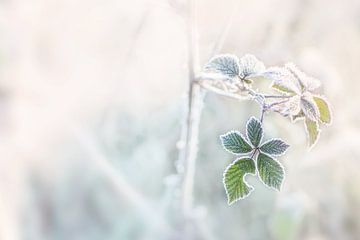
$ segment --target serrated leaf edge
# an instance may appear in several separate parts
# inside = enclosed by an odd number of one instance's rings
[[[259,148],[259,151],[264,154],[270,156],[274,156],[278,157],[282,156],[286,153],[290,146],[290,145],[286,143],[286,142],[279,138],[272,138],[266,141],[262,144],[261,145]],[[261,146],[262,146],[267,143],[271,141],[273,141],[274,140],[279,140],[283,142],[288,146],[284,152],[280,154],[271,154],[271,155],[268,153],[266,153],[261,150]]]
[[[266,154],[262,152],[262,154],[266,155],[271,158],[276,162],[279,163],[279,164],[282,169],[284,173],[283,175],[283,179],[279,188],[279,189],[272,187],[269,186],[262,180],[258,171],[257,164],[257,160],[255,165],[256,167],[256,172],[258,176],[258,177],[263,184],[264,185],[268,188],[273,190],[277,190],[275,191],[280,192],[282,189],[283,184],[285,181],[286,176],[286,172],[284,167],[281,163],[280,161],[279,161],[275,158],[268,154]]]
[[[234,58],[240,72],[240,62],[239,57],[233,54],[218,54],[216,55],[209,59],[209,60],[205,65],[203,69],[204,71],[209,70],[208,65],[209,64],[217,58],[225,57],[229,57]],[[233,78],[234,77],[229,77],[229,79]]]
[[[226,194],[227,198],[227,202],[229,206],[237,202],[238,201],[243,199],[247,197],[251,194],[254,189],[254,187],[248,184],[248,183],[245,179],[245,178],[247,175],[251,175],[256,176],[257,172],[257,170],[256,163],[254,162],[255,168],[255,173],[245,173],[242,178],[242,180],[249,188],[249,193],[241,197],[230,203],[229,200],[229,195],[228,191],[226,187],[225,180],[225,174],[230,167],[234,165],[237,161],[244,159],[251,159],[251,161],[254,161],[254,160],[249,157],[242,157],[236,159],[231,163],[227,166],[223,173],[223,178],[222,180],[223,184]]]
[[[221,143],[222,148],[227,152],[232,154],[236,156],[242,156],[250,153],[253,149],[253,147],[251,143],[249,143],[247,137],[243,137],[245,136],[240,132],[236,130],[231,130],[227,132],[223,134],[222,134],[219,136]],[[222,141],[222,137],[228,134],[230,134],[231,133],[235,133],[239,134],[250,147],[252,147],[252,148],[249,152],[243,153],[234,153],[230,151],[225,148]]]
[[[246,130],[245,128],[246,136],[249,143],[250,141],[250,147],[251,145],[254,149],[256,147],[252,145],[254,144],[252,144],[248,135],[248,130],[247,132],[248,126],[248,125],[252,119],[253,119],[259,122],[260,124],[261,129],[262,127],[262,132],[261,137],[259,142],[259,146],[261,145],[264,135],[264,130],[262,124],[256,117],[252,116],[251,116],[249,120],[247,121],[246,126]]]

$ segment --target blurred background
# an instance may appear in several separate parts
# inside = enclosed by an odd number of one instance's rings
[[[178,156],[177,143],[180,137],[188,84],[187,53],[187,2],[182,0],[77,0],[0,0],[0,240],[141,240],[184,239],[180,225],[181,213],[179,207],[179,178],[175,167]],[[280,240],[300,239],[311,240],[335,239],[348,240],[360,239],[360,139],[359,77],[360,73],[360,0],[288,0],[245,0],[197,0],[198,36],[200,64],[206,63],[219,40],[224,42],[218,52],[242,55],[248,53],[254,54],[268,66],[281,65],[291,60],[306,72],[322,81],[322,90],[333,106],[333,125],[324,127],[318,144],[309,152],[306,147],[306,136],[302,122],[294,124],[276,114],[267,114],[265,124],[267,136],[280,137],[291,145],[288,153],[280,158],[286,169],[286,177],[282,191],[278,193],[263,186],[256,177],[248,176],[248,182],[256,188],[249,197],[228,207],[221,174],[234,157],[224,151],[219,143],[218,135],[232,129],[243,130],[248,117],[260,113],[257,104],[247,101],[239,102],[209,93],[205,99],[199,135],[199,151],[196,164],[193,221],[195,232],[193,239],[215,240],[219,239]]]

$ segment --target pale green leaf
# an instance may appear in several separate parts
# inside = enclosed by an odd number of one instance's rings
[[[293,95],[293,94],[297,94],[294,91],[290,89],[285,86],[280,84],[281,83],[275,83],[275,82],[271,85],[271,89],[272,88],[280,92],[281,92]]]
[[[257,160],[257,171],[258,169],[259,176],[263,183],[269,187],[279,190],[280,190],[284,177],[284,170],[281,164],[277,161],[271,157],[265,154],[260,152],[258,155]]]
[[[284,154],[287,149],[290,146],[280,139],[271,139],[261,145],[260,149],[262,152],[271,155],[280,155]]]
[[[305,120],[305,125],[308,138],[309,143],[309,147],[312,147],[316,142],[319,136],[320,131],[319,128],[317,121],[313,121],[307,118]]]
[[[255,118],[256,117],[251,117],[247,123],[246,127],[246,131],[247,135],[248,138],[254,147],[258,147],[262,139],[263,135],[263,130],[260,121]]]
[[[320,116],[319,118],[322,123],[329,124],[331,123],[331,113],[328,102],[323,98],[318,96],[314,96],[313,99],[315,103],[317,106]]]
[[[236,76],[239,75],[239,59],[234,55],[226,54],[224,55],[218,55],[214,57],[209,61],[205,67],[205,70],[210,71],[218,72],[224,75],[231,77],[231,78]]]
[[[221,141],[224,148],[231,153],[238,154],[242,154],[251,152],[252,148],[242,135],[242,134],[237,131],[232,131],[220,136]]]
[[[255,174],[255,166],[254,161],[250,158],[241,158],[236,160],[228,166],[224,173],[223,181],[226,192],[228,199],[228,203],[229,205],[235,202],[240,199],[244,198],[249,195],[253,188],[245,182],[244,178],[246,174]]]

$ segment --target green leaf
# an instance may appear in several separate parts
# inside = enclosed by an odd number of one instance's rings
[[[218,55],[212,58],[205,67],[205,70],[213,71],[218,72],[224,75],[231,77],[231,78],[237,76],[239,73],[239,59],[234,55],[227,54],[223,55]]]
[[[309,142],[309,147],[312,147],[316,142],[319,136],[320,131],[318,125],[317,121],[313,121],[307,118],[305,120],[305,125],[308,138]]]
[[[255,118],[256,117],[251,117],[247,123],[246,127],[246,131],[247,135],[248,138],[254,147],[258,147],[262,139],[263,135],[263,130],[260,121]]]
[[[247,174],[255,174],[255,165],[254,161],[250,158],[241,158],[236,160],[228,166],[224,173],[223,181],[226,192],[228,199],[228,204],[230,205],[240,199],[244,198],[249,195],[253,188],[247,184],[244,178]]]
[[[284,170],[281,164],[277,161],[271,157],[267,155],[260,152],[258,155],[257,160],[257,167],[260,179],[261,179],[264,184],[268,186],[277,190],[280,190],[284,177]]]
[[[280,155],[284,154],[287,149],[290,146],[280,139],[270,139],[261,146],[260,149],[262,152],[271,155]]]
[[[329,124],[331,123],[331,113],[328,102],[323,98],[318,96],[313,96],[313,99],[315,103],[317,106],[320,116],[319,118],[322,123]]]
[[[251,152],[252,148],[242,135],[242,134],[237,131],[232,131],[220,136],[221,141],[224,148],[231,153],[238,154],[248,153]]]
[[[245,54],[240,60],[239,64],[240,72],[239,74],[241,78],[244,78],[251,77],[251,75],[254,75],[262,73],[264,70],[265,72],[265,67],[263,63],[256,58],[255,56],[249,54]]]

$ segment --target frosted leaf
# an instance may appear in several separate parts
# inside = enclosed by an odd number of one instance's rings
[[[236,154],[242,154],[251,152],[252,148],[242,135],[242,134],[237,131],[232,131],[220,136],[221,141],[224,148],[231,153]]]
[[[295,64],[291,63],[287,63],[285,66],[285,68],[289,70],[297,80],[299,83],[303,91],[313,91],[318,88],[319,88],[321,84],[320,81],[314,78],[308,76],[303,72],[297,68]]]
[[[305,120],[305,125],[308,139],[309,143],[309,147],[311,147],[317,142],[320,132],[319,127],[317,121],[313,121],[307,118]]]
[[[299,95],[295,95],[286,102],[285,105],[290,115],[294,115],[298,114],[301,110],[301,97]]]
[[[224,172],[223,181],[227,196],[228,200],[228,204],[230,205],[240,199],[242,199],[249,195],[253,189],[253,187],[249,186],[244,179],[247,174],[255,174],[256,168],[255,170],[255,165],[254,161],[250,158],[240,158],[231,163]]]
[[[254,75],[262,73],[264,70],[265,72],[265,67],[263,63],[256,58],[255,56],[248,54],[246,54],[240,59],[239,66],[240,71],[239,76],[243,79],[249,77],[251,77],[251,75]]]
[[[280,139],[271,139],[262,144],[262,145],[260,148],[260,150],[264,153],[271,155],[281,155],[285,153],[289,146],[289,145]]]
[[[231,78],[236,76],[239,75],[239,60],[237,56],[228,54],[223,54],[225,55],[218,55],[214,57],[206,64],[205,69],[206,71],[210,71],[217,72],[230,77]]]
[[[264,77],[265,77],[273,81],[271,87],[276,90],[283,93],[292,95],[301,93],[301,88],[297,81],[289,70],[285,68],[276,67],[272,67],[268,69],[263,73]]]
[[[258,147],[262,139],[263,135],[263,130],[260,121],[255,118],[256,117],[251,117],[247,123],[246,127],[246,131],[247,135],[248,138],[254,147]]]
[[[317,107],[313,100],[307,97],[302,97],[301,100],[301,109],[304,113],[306,117],[313,121],[317,121],[317,120],[319,116],[319,112]]]
[[[319,113],[319,119],[322,123],[329,124],[331,123],[331,111],[328,103],[323,97],[317,96],[313,96],[313,99],[318,109]]]
[[[259,176],[263,183],[269,187],[273,188],[277,190],[280,190],[284,177],[284,170],[282,165],[277,161],[271,157],[263,153],[259,153],[257,159],[257,168],[259,175]]]

